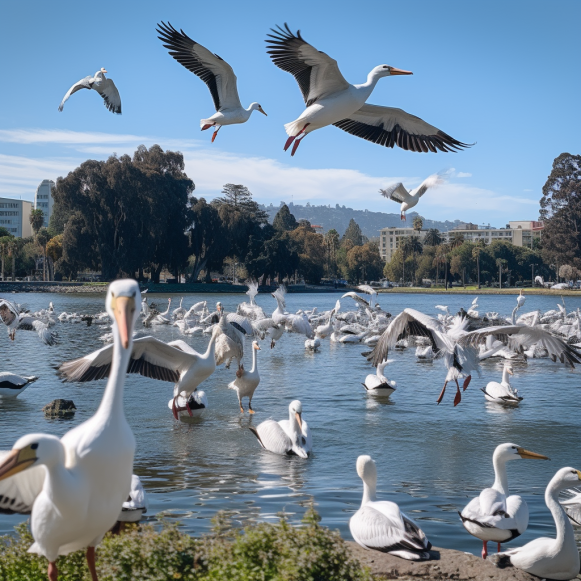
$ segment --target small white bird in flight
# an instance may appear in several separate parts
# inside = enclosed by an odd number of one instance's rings
[[[269,34],[267,51],[275,65],[295,76],[307,107],[299,118],[284,126],[289,137],[284,148],[285,152],[294,141],[291,157],[295,153],[301,140],[310,132],[332,124],[353,135],[384,146],[393,148],[395,144],[402,149],[417,152],[456,151],[470,146],[458,141],[442,131],[417,117],[397,108],[378,106],[366,103],[379,79],[386,76],[411,75],[411,72],[386,65],[378,65],[368,75],[365,83],[354,85],[348,83],[339,70],[337,62],[325,53],[316,49],[302,38],[300,32],[293,34],[286,23],[284,28],[271,29],[274,34]]]
[[[211,140],[213,143],[220,128],[225,125],[240,124],[248,121],[253,111],[257,110],[267,116],[259,103],[254,102],[246,109],[242,108],[237,89],[237,78],[231,66],[219,56],[211,52],[203,46],[187,36],[182,30],[178,31],[169,23],[161,22],[158,26],[159,39],[164,43],[164,47],[168,49],[171,56],[186,68],[204,81],[210,90],[215,105],[216,113],[209,118],[200,120],[201,131],[206,130],[212,127],[216,127]]]
[[[409,209],[417,205],[422,195],[429,189],[443,184],[445,180],[444,174],[433,174],[421,183],[420,186],[408,192],[401,182],[393,184],[384,189],[379,190],[383,196],[396,202],[401,203],[400,212],[400,216],[402,221],[406,220],[405,212]]]
[[[95,73],[93,77],[89,76],[82,79],[73,85],[66,94],[58,108],[59,112],[63,110],[64,104],[69,98],[73,94],[82,89],[95,89],[101,96],[107,109],[116,114],[121,114],[121,99],[117,88],[112,80],[105,77],[106,70],[102,68]]]

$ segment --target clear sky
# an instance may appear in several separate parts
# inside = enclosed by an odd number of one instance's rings
[[[458,219],[501,226],[509,220],[536,219],[541,191],[555,157],[563,152],[578,153],[581,142],[579,52],[580,1],[566,1],[333,1],[253,2],[178,0],[170,2],[102,0],[92,3],[67,0],[4,2],[0,3],[2,74],[0,97],[0,195],[33,199],[36,186],[44,178],[57,179],[88,158],[104,159],[112,153],[131,153],[139,143],[183,151],[197,195],[212,199],[226,182],[245,183],[259,202],[336,203],[360,209],[398,212],[397,205],[379,196],[378,189],[398,180],[411,187],[435,171],[454,168],[449,184],[424,196],[416,210],[432,219]],[[369,103],[400,107],[474,147],[458,153],[421,154],[380,147],[328,126],[307,136],[294,158],[282,150],[287,136],[282,125],[298,117],[305,107],[294,77],[271,64],[263,43],[270,27],[285,22],[316,47],[336,59],[347,81],[360,84],[375,65],[386,64],[413,71],[414,75],[380,79]],[[212,99],[204,83],[171,58],[156,36],[155,25],[164,19],[229,62],[236,72],[242,104],[259,101],[269,117],[255,113],[245,125],[222,128],[214,145],[209,131],[200,133],[199,119],[214,114]],[[108,113],[97,93],[85,91],[72,95],[61,114],[56,109],[70,85],[104,66],[122,94],[123,115]]]

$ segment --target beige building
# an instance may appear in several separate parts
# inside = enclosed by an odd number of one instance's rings
[[[544,223],[535,221],[512,221],[504,228],[496,228],[488,226],[479,226],[471,223],[462,224],[447,232],[441,232],[442,242],[447,243],[457,233],[462,234],[465,241],[476,242],[483,240],[487,245],[496,240],[504,240],[518,246],[526,246],[532,249],[534,238],[540,238]],[[413,228],[390,227],[380,230],[380,253],[383,259],[387,262],[391,261],[392,254],[398,248],[401,239],[417,233]],[[427,230],[423,230],[418,233],[421,240],[427,235]]]
[[[48,227],[50,218],[52,213],[53,201],[51,189],[55,186],[55,182],[48,179],[46,179],[41,182],[37,188],[35,195],[34,207],[43,211],[44,217],[43,227]]]
[[[14,237],[29,237],[33,234],[30,222],[30,216],[33,204],[28,201],[18,199],[6,198],[0,197],[0,226],[5,227]]]

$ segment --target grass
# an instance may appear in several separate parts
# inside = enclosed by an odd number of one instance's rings
[[[304,516],[302,527],[292,527],[282,515],[277,523],[257,523],[237,530],[221,512],[214,519],[212,532],[199,538],[194,538],[179,530],[177,526],[164,523],[160,531],[150,525],[134,526],[122,535],[107,535],[97,550],[97,568],[100,581],[166,581],[179,579],[185,581],[372,581],[369,572],[350,556],[348,546],[338,533],[320,525],[320,517],[311,507]],[[0,536],[0,580],[46,581],[47,559],[26,552],[33,540],[26,523],[16,526],[16,535]],[[83,551],[57,559],[60,581],[85,581],[90,579]]]
[[[420,287],[399,287],[387,289],[377,289],[378,293],[398,293],[421,294],[466,294],[475,295],[497,294],[516,295],[520,293],[521,288],[513,288],[501,289],[490,287],[483,287],[479,289],[475,286],[467,286],[465,287],[449,287],[447,291],[443,286],[426,288]],[[576,296],[581,297],[581,291],[577,290],[555,290],[540,288],[523,288],[523,294],[528,295],[570,296]]]

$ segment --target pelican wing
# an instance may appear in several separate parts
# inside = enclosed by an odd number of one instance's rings
[[[263,448],[272,452],[283,455],[288,454],[292,449],[292,441],[279,423],[273,420],[266,420],[257,426],[256,428],[252,427],[249,428],[256,437]]]
[[[58,111],[62,112],[65,103],[69,98],[73,94],[78,91],[82,89],[91,89],[91,85],[90,82],[93,77],[87,76],[76,83],[70,88],[63,98],[58,108]]]
[[[47,324],[41,320],[24,313],[20,313],[17,328],[19,330],[35,331],[44,343],[51,346],[56,344],[56,334],[50,331]]]
[[[410,196],[408,192],[401,182],[390,185],[384,189],[380,189],[381,194],[385,197],[392,200],[397,202],[402,203],[408,200]]]
[[[407,113],[401,109],[365,104],[348,118],[338,121],[334,125],[351,134],[384,146],[392,148],[396,145],[402,149],[417,152],[439,151],[446,152],[457,151],[470,146],[457,140],[418,117]]]
[[[348,297],[351,298],[356,301],[356,303],[360,306],[365,308],[370,306],[368,301],[359,296],[358,294],[352,291],[346,293],[340,298],[344,298]]]
[[[164,43],[164,47],[168,49],[171,56],[186,68],[204,81],[211,93],[216,111],[227,109],[242,108],[237,89],[237,79],[231,66],[219,56],[211,52],[203,46],[187,36],[182,29],[178,32],[170,23],[166,24],[162,22],[158,27],[157,32],[161,35],[157,37]]]
[[[245,335],[253,335],[253,329],[251,324],[247,317],[242,316],[234,313],[227,313],[226,318],[227,322],[240,332]]]
[[[94,83],[93,87],[101,96],[107,109],[113,113],[117,114],[121,114],[121,99],[117,88],[111,79],[104,79],[103,81]]]
[[[137,373],[143,376],[163,381],[178,382],[182,371],[192,365],[197,359],[197,354],[182,351],[179,347],[169,345],[149,336],[134,340],[130,362],[127,371],[129,373]],[[111,370],[113,351],[113,345],[109,345],[81,358],[63,363],[58,367],[58,372],[65,381],[87,382],[108,377]]]
[[[373,295],[377,295],[377,291],[372,287],[369,285],[358,285],[357,289],[367,294]]]
[[[459,340],[460,345],[477,345],[485,342],[487,336],[492,335],[495,339],[510,343],[509,347],[516,351],[521,352],[535,344],[546,350],[553,361],[559,360],[560,362],[573,367],[575,363],[581,363],[581,352],[554,335],[540,328],[517,325],[509,325],[505,326],[494,326],[466,333]]]
[[[277,26],[277,30],[271,29],[274,34],[268,34],[267,45],[267,51],[275,65],[294,76],[297,81],[307,107],[323,98],[348,89],[350,86],[341,73],[336,61],[323,52],[319,51],[303,39],[299,30],[295,36],[285,22],[284,28]]]
[[[377,344],[373,350],[366,358],[376,367],[384,360],[388,358],[388,353],[395,345],[397,341],[410,335],[428,337],[433,350],[436,355],[443,349],[451,350],[451,346],[446,342],[443,335],[444,329],[439,321],[431,317],[413,309],[406,308],[404,311],[395,317],[381,336]]]
[[[445,180],[443,174],[433,174],[424,180],[416,190],[412,191],[410,195],[416,198],[420,198],[429,188],[437,187],[437,186],[442,184]],[[473,301],[473,305],[477,304],[478,298]]]
[[[30,513],[35,499],[41,491],[44,483],[45,473],[45,468],[42,466],[36,466],[18,473],[1,481],[0,482],[0,513],[9,514],[15,513],[28,514]],[[5,451],[0,451],[0,463],[9,452]]]

